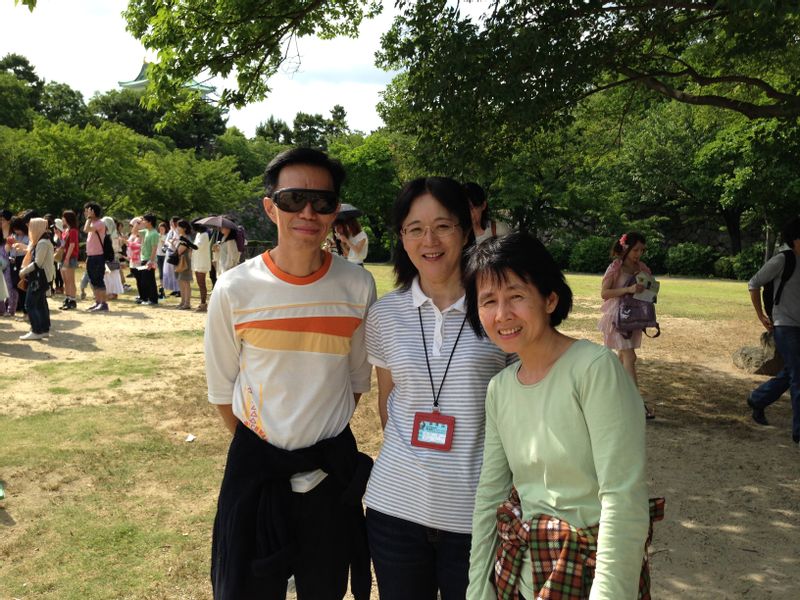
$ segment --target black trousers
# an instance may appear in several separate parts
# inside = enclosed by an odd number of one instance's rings
[[[158,303],[158,291],[156,283],[156,273],[155,269],[143,269],[138,271],[137,283],[140,299],[154,303]]]
[[[352,532],[347,531],[338,509],[342,488],[329,476],[308,493],[292,493],[291,519],[296,526],[297,544],[293,559],[295,583],[298,600],[342,600],[347,590],[349,567],[348,539]],[[286,582],[269,589],[264,587],[263,580],[254,578],[246,598],[259,598],[265,600],[284,600],[286,596]]]

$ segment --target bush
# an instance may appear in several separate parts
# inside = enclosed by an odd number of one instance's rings
[[[732,279],[736,278],[734,266],[734,257],[728,256],[721,256],[714,264],[714,276],[720,278]]]
[[[570,253],[570,246],[563,242],[552,240],[547,246],[547,248],[559,268],[563,270],[567,269],[569,267]]]
[[[733,257],[733,266],[735,278],[741,280],[748,280],[760,269],[764,262],[764,247],[763,243],[756,243],[742,251]]]
[[[667,248],[661,245],[650,245],[648,244],[642,259],[645,264],[650,268],[653,273],[662,273],[666,271]]]
[[[608,238],[597,236],[589,236],[578,241],[574,246],[570,254],[569,263],[569,269],[576,272],[595,273],[600,273],[604,272],[610,262],[610,258],[609,254],[611,242]]]
[[[690,242],[678,244],[668,249],[667,254],[666,266],[669,273],[674,274],[702,276],[713,275],[716,257],[716,253],[713,248],[699,244]]]

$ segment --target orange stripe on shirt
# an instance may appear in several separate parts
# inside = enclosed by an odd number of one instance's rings
[[[251,328],[239,331],[238,334],[242,340],[255,347],[263,350],[278,351],[289,351],[306,352],[344,356],[350,353],[351,345],[351,338],[337,335],[329,335],[312,332],[291,332]]]
[[[326,316],[328,317],[303,317],[259,320],[249,321],[237,324],[235,328],[238,333],[246,329],[258,329],[304,333],[315,333],[347,337],[351,337],[363,320],[359,318],[353,317]]]

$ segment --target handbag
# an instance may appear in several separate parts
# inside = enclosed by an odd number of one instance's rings
[[[65,248],[62,246],[55,250],[53,259],[55,263],[60,263],[63,261],[65,252]]]
[[[630,339],[633,333],[640,330],[649,337],[654,338],[659,337],[660,333],[660,328],[656,318],[655,303],[634,298],[632,294],[626,294],[620,298],[615,321],[615,325],[623,338]],[[656,334],[651,336],[647,332],[647,328],[656,328]],[[636,282],[635,276],[629,279],[626,285],[629,286]]]
[[[115,258],[114,260],[106,262],[106,265],[109,271],[113,271],[121,269],[120,268],[120,262],[119,260]]]
[[[186,256],[185,252],[179,256],[179,261],[175,268],[175,273],[181,273],[189,269],[189,262]]]
[[[167,256],[166,261],[167,263],[172,265],[177,266],[180,260],[180,258],[177,252],[171,251]]]

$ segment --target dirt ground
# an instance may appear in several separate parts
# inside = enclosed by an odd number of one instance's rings
[[[657,340],[646,340],[640,356],[640,384],[644,396],[657,412],[657,420],[647,423],[650,494],[667,497],[666,518],[656,526],[652,554],[653,598],[719,598],[796,599],[800,596],[800,449],[790,441],[790,405],[785,398],[768,411],[771,427],[753,425],[743,400],[747,392],[765,378],[744,374],[733,366],[730,353],[743,344],[755,344],[759,333],[757,322],[699,322],[694,320],[662,318],[663,335]],[[0,318],[0,374],[15,373],[22,381],[36,376],[37,365],[52,361],[81,363],[94,356],[119,355],[124,362],[144,355],[153,367],[179,361],[186,382],[203,380],[202,336],[205,314],[174,310],[177,300],[171,299],[162,307],[140,307],[127,298],[113,303],[110,313],[95,315],[79,311],[61,313],[55,309],[60,301],[51,299],[53,330],[49,341],[23,342],[16,338],[28,329],[23,321]],[[124,377],[104,394],[70,394],[45,392],[30,399],[20,397],[0,406],[0,414],[20,416],[81,404],[129,402],[142,379]],[[363,400],[354,419],[354,430],[363,450],[376,456],[381,438],[372,394]],[[579,314],[565,323],[565,332],[600,341],[583,320],[591,317]],[[179,437],[188,433],[179,415],[166,415],[159,426]],[[216,435],[217,422],[210,418],[192,427],[194,435]],[[177,332],[180,344],[171,343],[169,332]]]

